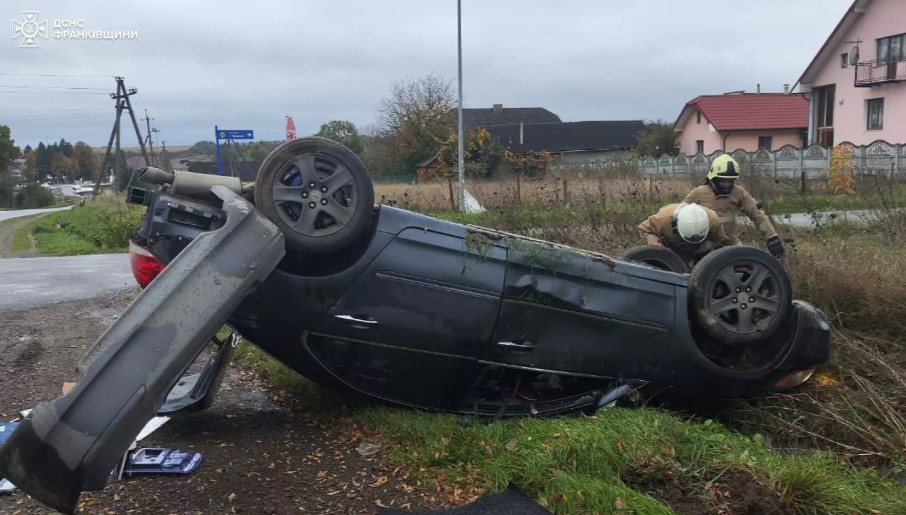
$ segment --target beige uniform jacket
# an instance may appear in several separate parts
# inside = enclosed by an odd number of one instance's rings
[[[728,196],[717,196],[710,185],[704,184],[695,188],[688,193],[683,201],[687,202],[696,203],[716,211],[727,234],[735,240],[737,236],[736,227],[736,213],[741,210],[767,238],[778,235],[765,213],[758,207],[756,201],[749,192],[739,185],[735,185]]]
[[[705,209],[708,214],[710,224],[707,238],[702,243],[692,244],[685,242],[673,228],[672,224],[674,211],[681,204],[676,203],[665,206],[638,225],[641,237],[645,238],[649,235],[655,236],[661,244],[671,249],[688,261],[692,258],[705,254],[717,248],[734,244],[735,239],[727,235],[716,212],[706,207]]]

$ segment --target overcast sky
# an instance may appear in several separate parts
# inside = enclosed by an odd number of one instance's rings
[[[113,75],[123,75],[127,87],[139,90],[131,99],[138,119],[148,112],[159,131],[153,138],[170,146],[214,139],[214,129],[254,129],[256,139],[284,139],[285,114],[293,116],[299,136],[316,132],[321,123],[334,119],[350,120],[362,129],[376,121],[378,107],[393,81],[432,74],[451,80],[455,95],[457,72],[457,0],[288,0],[250,1],[220,0],[88,1],[6,0],[0,18],[22,21],[19,11],[39,11],[37,21],[47,21],[47,38],[37,37],[39,48],[20,48],[21,37],[4,36],[0,42],[0,123],[9,125],[18,146],[36,145],[38,141],[83,140],[94,146],[106,146],[115,117]],[[628,2],[597,0],[462,0],[463,106],[546,107],[566,121],[643,119],[674,121],[685,102],[700,94],[716,94],[735,90],[782,92],[783,84],[794,84],[852,0],[687,0],[639,0]],[[54,38],[54,20],[82,20],[84,30],[137,32],[137,39],[87,40]],[[123,126],[123,146],[135,146],[138,141],[127,117]]]

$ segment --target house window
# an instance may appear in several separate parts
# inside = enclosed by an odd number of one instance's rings
[[[867,122],[866,126],[867,130],[879,130],[883,129],[883,118],[884,98],[878,98],[876,99],[870,99],[866,101],[866,113]]]
[[[848,53],[842,53],[841,56],[841,68],[847,68],[848,66]]]
[[[815,127],[818,129],[833,127],[834,109],[835,85],[820,87],[814,89],[815,115]]]
[[[699,111],[696,112],[697,118],[697,124],[700,124],[701,122],[701,112]]]
[[[772,136],[759,136],[758,139],[758,150],[763,149],[768,151],[772,150]]]
[[[696,140],[696,153],[700,154],[704,154],[704,141],[702,140]]]
[[[876,57],[878,64],[882,64],[886,63],[888,59],[892,62],[899,60],[906,59],[906,34],[901,34],[877,39],[877,44]]]

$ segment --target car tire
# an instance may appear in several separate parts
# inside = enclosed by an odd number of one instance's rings
[[[734,347],[757,345],[769,341],[786,325],[792,314],[792,288],[790,279],[781,262],[765,251],[751,246],[735,245],[715,250],[703,257],[691,270],[688,289],[688,301],[691,317],[696,326],[716,343]]]
[[[344,145],[330,139],[318,137],[305,137],[288,141],[275,148],[263,161],[256,179],[254,198],[256,208],[282,230],[288,249],[304,252],[321,253],[338,250],[357,240],[368,227],[374,204],[374,187],[366,168],[357,155]]]
[[[689,273],[689,267],[680,256],[668,248],[656,245],[646,245],[633,248],[624,253],[622,257],[625,259],[645,263],[660,269],[678,273]]]

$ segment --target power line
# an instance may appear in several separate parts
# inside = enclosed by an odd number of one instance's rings
[[[0,72],[0,75],[13,76],[32,76],[55,77],[80,77],[103,78],[108,78],[115,77],[112,75],[100,75],[78,74],[48,74],[24,73]]]
[[[20,122],[31,121],[54,120],[79,120],[99,118],[107,118],[108,115],[95,114],[97,115],[73,116],[46,116],[30,117],[8,118],[3,118],[3,122],[11,122],[16,121]]]
[[[28,112],[48,112],[71,111],[109,111],[109,108],[45,108],[40,108],[38,109],[22,109],[16,110],[6,111],[7,113]]]
[[[106,90],[102,88],[90,87],[75,87],[53,86],[22,85],[0,85],[0,88],[8,88],[31,89],[53,89],[76,90],[90,90],[106,92]]]
[[[81,95],[107,95],[103,92],[95,92],[73,91],[37,91],[25,90],[23,91],[0,91],[0,94],[58,94]]]

